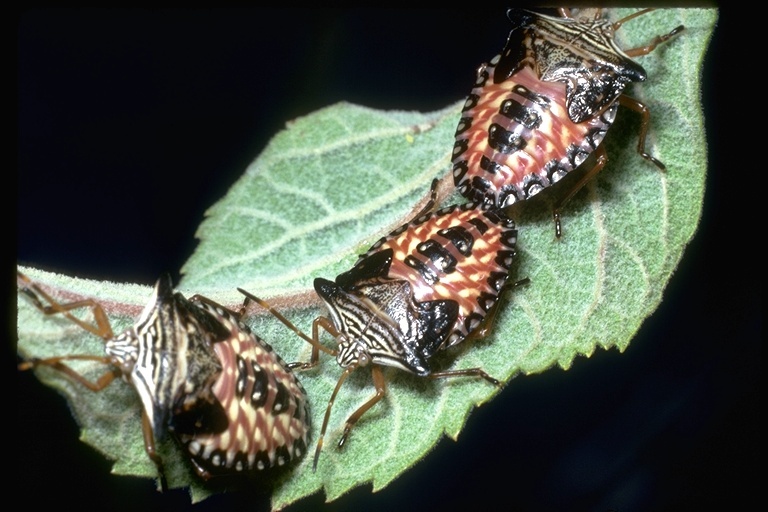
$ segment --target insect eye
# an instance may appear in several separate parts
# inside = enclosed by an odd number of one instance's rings
[[[358,360],[358,364],[360,367],[364,367],[368,365],[370,362],[370,357],[368,353],[362,350],[359,351]]]

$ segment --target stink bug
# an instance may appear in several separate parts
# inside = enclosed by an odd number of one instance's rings
[[[32,304],[46,315],[62,315],[85,330],[105,339],[105,355],[69,355],[24,361],[19,366],[20,371],[45,366],[58,370],[94,392],[103,389],[120,376],[136,390],[142,405],[142,426],[146,453],[157,466],[162,486],[166,487],[162,461],[155,444],[169,431],[182,445],[196,473],[203,479],[252,473],[286,465],[306,452],[310,422],[306,392],[287,364],[240,320],[241,316],[204,297],[196,295],[188,299],[172,289],[169,276],[157,280],[152,297],[136,323],[122,334],[114,335],[102,305],[90,298],[70,303],[60,303],[20,272],[18,278],[20,292],[29,298]],[[73,360],[95,361],[111,367],[99,378],[92,382],[65,363]],[[91,324],[74,315],[73,310],[90,307],[95,323]]]
[[[360,257],[352,269],[337,276],[334,282],[320,277],[314,280],[314,288],[328,309],[329,317],[317,317],[313,323],[312,338],[305,334],[266,303],[244,290],[240,291],[270,311],[286,325],[314,347],[309,367],[316,364],[320,351],[334,355],[339,365],[344,368],[328,403],[314,459],[316,467],[335,397],[345,379],[358,367],[370,366],[376,393],[348,417],[338,447],[342,447],[356,422],[386,394],[386,381],[381,367],[392,366],[429,379],[463,376],[480,377],[495,385],[500,383],[480,368],[433,371],[430,362],[438,352],[469,338],[486,336],[498,306],[501,293],[507,288],[510,269],[515,256],[517,231],[514,222],[500,210],[481,204],[468,203],[444,208],[431,213],[424,213],[382,238]],[[335,351],[320,344],[319,328],[331,334],[338,343]]]
[[[653,9],[644,9],[614,23],[598,17],[573,19],[565,9],[561,19],[521,9],[510,9],[507,14],[513,26],[502,53],[478,69],[475,85],[465,103],[457,129],[452,161],[454,182],[460,192],[470,200],[486,202],[500,208],[528,199],[557,182],[592,156],[585,173],[555,204],[553,213],[557,237],[561,237],[560,210],[567,201],[604,167],[608,159],[601,143],[614,120],[619,104],[640,113],[642,118],[637,148],[639,154],[664,171],[664,165],[644,150],[650,121],[648,106],[622,93],[628,83],[645,81],[647,72],[631,58],[647,54],[683,30],[683,25],[639,48],[621,50],[614,41],[614,32],[626,22]]]

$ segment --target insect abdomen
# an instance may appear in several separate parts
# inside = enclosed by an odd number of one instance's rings
[[[387,277],[391,279],[402,279],[411,284],[415,300],[419,302],[446,300],[455,301],[458,305],[458,317],[445,347],[460,342],[482,321],[488,310],[496,304],[501,290],[508,278],[511,265],[514,258],[517,233],[514,222],[499,210],[471,203],[444,208],[421,219],[414,220],[403,234],[386,236],[375,244],[363,258],[373,253],[389,249],[393,249],[393,259]]]
[[[453,155],[454,182],[460,192],[472,201],[485,202],[498,207],[504,207],[529,198],[556,182],[582,163],[586,158],[602,141],[615,116],[617,105],[613,104],[601,114],[581,123],[575,123],[568,117],[565,84],[558,82],[546,82],[539,79],[532,68],[526,66],[501,83],[494,83],[492,79],[498,57],[491,64],[481,68],[478,73],[478,82],[467,100],[457,129]]]
[[[198,473],[205,478],[281,467],[304,455],[307,447],[310,421],[306,392],[281,358],[268,345],[235,319],[230,317],[226,321],[233,328],[229,339],[214,344],[213,348],[221,363],[223,370],[212,386],[213,395],[226,416],[226,428],[215,432],[193,432],[178,436],[181,443],[185,445]]]

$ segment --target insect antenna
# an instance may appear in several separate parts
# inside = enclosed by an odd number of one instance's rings
[[[334,404],[337,394],[343,383],[346,379],[356,367],[347,367],[342,373],[336,385],[328,402],[322,425],[320,434],[313,459],[313,464],[312,468],[314,473],[316,470],[319,458],[323,446],[323,442],[333,404]],[[341,440],[339,446],[343,444]],[[345,436],[346,434],[346,428],[345,430]]]
[[[649,44],[637,48],[622,50],[628,57],[633,57],[645,55],[651,52],[660,44],[667,41],[681,32],[686,28],[682,25],[680,25],[667,34],[658,36],[656,36]],[[647,8],[635,12],[613,23],[612,28],[614,32],[618,30],[625,23],[641,15],[654,11],[656,8]]]

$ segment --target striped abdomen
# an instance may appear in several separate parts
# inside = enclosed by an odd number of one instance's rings
[[[393,280],[403,280],[410,284],[415,302],[440,301],[454,301],[458,307],[458,314],[449,336],[441,348],[459,343],[475,329],[498,300],[500,291],[509,278],[509,270],[515,255],[517,233],[514,222],[497,209],[471,203],[451,206],[423,216],[403,226],[377,242],[359,260],[356,268],[375,253],[392,250],[392,259],[386,277]],[[353,277],[356,271],[354,267],[348,274]],[[341,275],[337,280],[347,280]]]
[[[177,434],[181,442],[188,450],[191,460],[201,475],[229,474],[280,467],[303,456],[306,451],[310,422],[306,392],[282,359],[270,347],[227,311],[220,309],[213,310],[208,304],[200,303],[200,307],[215,313],[215,317],[231,332],[228,338],[215,343],[213,347],[223,370],[212,385],[212,392],[226,419],[226,426],[218,432],[195,431]]]
[[[456,132],[456,139],[453,152],[453,172],[455,184],[461,193],[472,201],[485,202],[498,207],[504,207],[529,198],[556,182],[581,164],[602,141],[616,114],[617,104],[613,104],[600,114],[580,123],[575,123],[569,118],[566,102],[566,88],[563,82],[546,82],[538,78],[532,67],[525,66],[500,83],[494,83],[493,77],[498,56],[489,64],[478,69],[477,81],[465,104]]]

